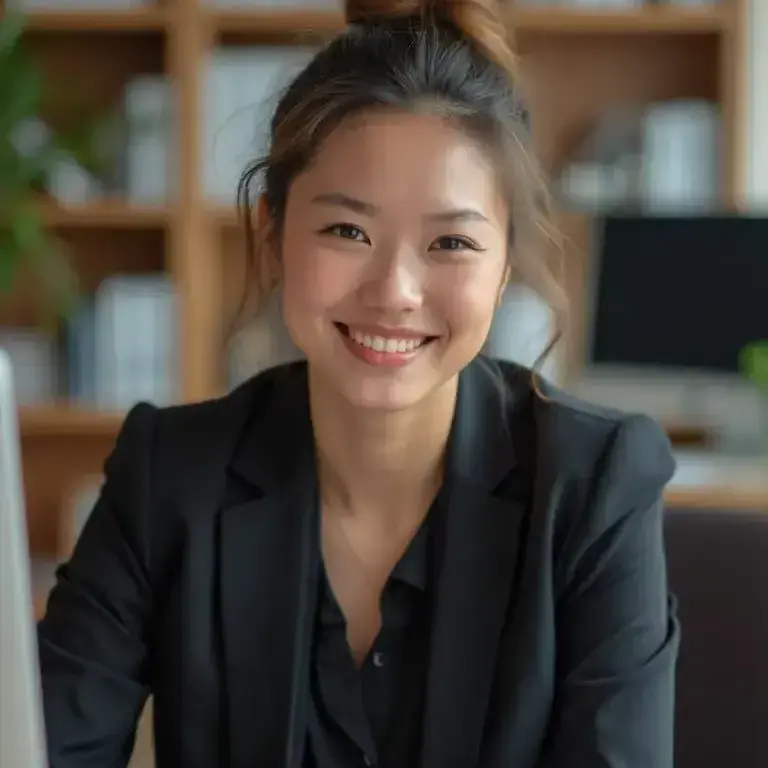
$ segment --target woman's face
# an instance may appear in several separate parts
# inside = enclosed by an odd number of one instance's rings
[[[288,195],[281,250],[284,318],[296,345],[305,353],[314,377],[356,406],[380,409],[400,409],[412,406],[439,389],[475,357],[485,343],[506,271],[508,213],[491,163],[469,138],[438,116],[378,112],[353,118],[339,126],[325,141],[311,166],[293,182]]]

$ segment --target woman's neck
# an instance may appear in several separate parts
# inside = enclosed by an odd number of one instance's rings
[[[425,513],[442,481],[443,462],[456,402],[457,380],[452,380],[424,401],[411,408],[393,411],[377,411],[355,407],[341,397],[329,391],[310,376],[310,400],[314,434],[317,448],[319,478],[323,503],[340,514],[382,518],[396,525],[413,516]]]

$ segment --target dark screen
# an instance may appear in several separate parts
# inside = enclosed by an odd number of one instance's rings
[[[768,218],[730,217],[682,218],[610,217],[605,220],[597,267],[598,271],[593,320],[591,359],[596,364],[661,366],[731,372],[738,370],[739,351],[750,342],[768,338]]]

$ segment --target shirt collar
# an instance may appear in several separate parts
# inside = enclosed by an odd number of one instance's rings
[[[391,578],[405,583],[420,590],[425,591],[427,586],[429,562],[429,531],[432,510],[424,521],[411,541],[403,556],[398,562],[392,572]]]

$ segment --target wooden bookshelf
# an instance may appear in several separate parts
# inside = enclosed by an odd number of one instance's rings
[[[177,155],[172,186],[179,192],[166,208],[136,207],[117,200],[66,208],[43,202],[46,222],[66,237],[75,253],[75,265],[88,291],[114,271],[167,270],[180,293],[179,342],[183,401],[200,400],[222,392],[222,329],[243,272],[234,209],[208,203],[203,190],[200,117],[203,60],[213,45],[305,42],[315,36],[326,37],[342,30],[342,18],[337,12],[213,8],[197,0],[169,0],[155,6],[108,12],[94,10],[35,12],[29,16],[29,45],[47,73],[75,78],[95,105],[112,103],[130,75],[163,71],[171,77],[175,90]],[[676,97],[706,97],[720,102],[725,126],[724,151],[726,169],[723,194],[729,206],[738,206],[743,187],[740,152],[744,142],[745,43],[745,0],[724,0],[710,7],[689,10],[655,5],[631,11],[508,8],[508,19],[523,58],[538,144],[546,164],[553,167],[571,150],[576,137],[600,111],[620,99],[643,102]],[[98,472],[119,428],[121,415],[96,413],[64,404],[24,410],[21,415],[32,549],[44,556],[56,551],[56,530],[62,495],[78,474]],[[587,220],[570,214],[562,218],[569,245],[569,286],[577,316],[584,283],[583,260],[589,229]],[[1,321],[28,325],[36,320],[29,306],[34,290],[23,280],[16,294],[0,312]],[[577,321],[568,343],[569,357],[578,359],[580,329]]]
[[[169,20],[169,15],[165,7],[141,7],[123,10],[55,10],[35,11],[29,15],[29,26],[34,32],[80,32],[103,33],[123,33],[127,31],[165,31]]]

